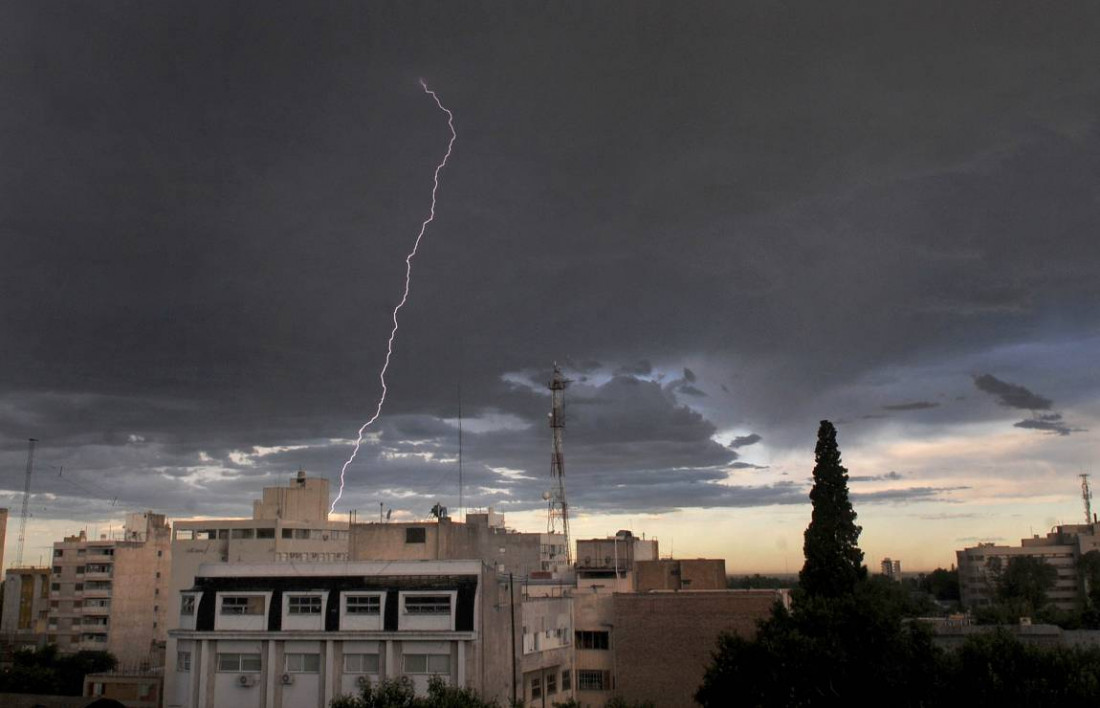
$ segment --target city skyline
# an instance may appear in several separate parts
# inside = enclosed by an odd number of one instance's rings
[[[267,6],[263,12],[202,2],[173,6],[10,6],[0,11],[6,73],[1,75],[0,278],[0,505],[11,509],[5,559],[13,561],[28,437],[39,438],[25,560],[31,563],[59,538],[148,508],[173,518],[247,516],[251,499],[302,469],[334,481],[378,395],[378,376],[411,242],[428,211],[434,170],[450,134],[417,80],[424,78],[454,115],[457,141],[441,180],[435,219],[421,246],[389,373],[389,399],[353,467],[338,512],[373,519],[381,502],[399,518],[426,518],[433,503],[458,508],[458,395],[461,388],[465,506],[496,508],[523,531],[546,526],[543,493],[550,488],[549,378],[555,361],[572,381],[566,393],[565,476],[573,539],[608,535],[623,527],[660,538],[662,554],[726,558],[729,573],[798,571],[818,420],[834,421],[869,568],[888,555],[907,571],[949,566],[956,550],[983,541],[1009,544],[1083,517],[1078,475],[1092,472],[1100,418],[1099,334],[1100,50],[1093,41],[1100,9],[1070,2],[1052,14],[1025,2],[1002,3],[995,18],[981,5],[806,3],[535,5],[376,3],[353,7]]]

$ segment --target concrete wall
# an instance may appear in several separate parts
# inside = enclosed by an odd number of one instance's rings
[[[772,590],[620,594],[614,595],[614,614],[615,692],[631,702],[651,700],[662,706],[695,706],[693,694],[700,685],[720,634],[726,630],[749,638],[755,634],[757,621],[768,616],[780,593]]]
[[[525,576],[533,572],[565,570],[564,536],[560,534],[519,533],[485,523],[485,515],[470,514],[471,523],[454,522],[447,519],[420,523],[361,523],[352,525],[349,552],[352,560],[443,560],[478,559],[502,572]],[[424,542],[414,541],[422,530]],[[561,550],[550,551],[551,547]]]
[[[4,553],[6,538],[6,534],[9,511],[7,508],[0,508],[0,569],[3,569]]]
[[[723,559],[685,559],[677,560],[638,561],[636,565],[636,588],[638,592],[646,592],[652,590],[718,590],[726,589],[727,585],[725,570],[725,563]]]

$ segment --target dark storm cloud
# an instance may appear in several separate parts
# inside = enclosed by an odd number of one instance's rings
[[[762,436],[755,433],[744,436],[739,436],[735,438],[729,443],[728,447],[735,449],[752,445],[762,440]]]
[[[1061,436],[1067,436],[1073,432],[1080,432],[1081,429],[1071,427],[1061,419],[1060,415],[1052,418],[1047,416],[1042,416],[1038,418],[1032,418],[1019,421],[1013,424],[1017,428],[1038,430],[1057,434]]]
[[[883,410],[898,411],[924,410],[938,407],[941,405],[937,402],[919,401],[886,405],[882,406]]]
[[[1022,386],[1003,381],[990,374],[983,374],[974,378],[974,384],[980,390],[995,396],[1001,406],[1015,408],[1033,410],[1048,410],[1053,405],[1051,400],[1036,394]]]
[[[806,449],[829,395],[893,364],[947,362],[1054,330],[1068,339],[1096,330],[1100,247],[1094,236],[1100,139],[1094,111],[1100,84],[1096,5],[1064,2],[1057,13],[1009,0],[990,24],[986,6],[963,1],[938,14],[917,3],[868,10],[865,3],[568,5],[464,3],[277,4],[255,14],[231,3],[10,3],[0,10],[0,142],[0,276],[7,285],[0,306],[0,485],[19,490],[26,437],[41,437],[40,460],[89,484],[85,497],[208,513],[247,513],[247,499],[302,467],[334,479],[349,449],[345,441],[374,410],[391,314],[404,286],[404,259],[426,211],[432,169],[447,142],[442,116],[415,83],[424,75],[454,112],[459,138],[441,183],[435,220],[420,247],[390,369],[387,408],[350,480],[349,502],[366,508],[410,491],[413,506],[453,487],[459,383],[464,418],[522,422],[465,436],[465,471],[481,500],[537,505],[548,472],[547,382],[555,358],[578,380],[567,397],[567,473],[578,504],[617,509],[760,503],[793,498],[788,488],[728,489],[724,471],[742,464],[714,435],[766,423],[775,450]],[[1049,400],[987,374],[1004,406],[1049,411]],[[695,380],[730,381],[736,368],[736,394],[717,404]],[[921,393],[869,392],[846,415]],[[82,494],[65,480],[42,475],[41,490],[71,501]],[[662,385],[637,378],[682,371],[683,378]],[[491,469],[523,470],[534,482],[500,475]],[[1054,432],[1063,422],[1029,417]]]
[[[651,362],[643,359],[627,365],[620,366],[615,372],[616,375],[624,375],[647,376],[651,374],[653,370]]]
[[[730,465],[731,468],[736,469],[768,469],[768,466],[757,465],[745,462],[735,462]]]
[[[859,475],[849,476],[849,481],[854,482],[887,481],[894,481],[902,479],[903,475],[895,471],[892,471],[882,475],[873,475],[869,476],[865,475]]]
[[[952,492],[971,489],[967,486],[952,486],[950,487],[915,487],[898,489],[884,490],[873,492],[851,493],[852,502],[866,503],[879,502],[897,502],[943,500],[949,499],[948,495]]]

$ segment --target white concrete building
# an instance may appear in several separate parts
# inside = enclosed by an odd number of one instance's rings
[[[173,677],[164,704],[172,708],[324,708],[338,695],[356,693],[361,682],[408,675],[420,693],[425,691],[430,676],[439,675],[454,685],[472,687],[485,697],[509,703],[513,694],[512,675],[534,671],[526,651],[520,652],[520,626],[510,638],[512,616],[523,621],[519,597],[506,578],[478,560],[325,563],[212,564],[200,566],[192,586],[180,592],[180,628],[170,632],[168,676]],[[560,701],[572,694],[560,690],[562,671],[568,680],[571,665],[548,652],[542,656],[560,661],[551,673]],[[554,637],[567,636],[568,624],[554,628]],[[546,618],[559,623],[556,612]]]

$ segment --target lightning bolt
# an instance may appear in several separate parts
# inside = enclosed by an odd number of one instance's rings
[[[343,494],[347,469],[354,462],[362,444],[365,431],[380,417],[387,393],[386,376],[393,352],[394,343],[399,326],[397,316],[408,300],[410,289],[413,259],[417,253],[428,226],[434,220],[441,172],[445,167],[451,155],[453,145],[457,137],[454,127],[452,111],[443,106],[436,92],[430,89],[424,80],[420,78],[420,84],[424,92],[434,100],[437,106],[447,117],[447,124],[451,134],[445,154],[434,172],[429,215],[422,223],[412,249],[406,257],[406,275],[403,295],[392,314],[393,325],[388,341],[385,360],[379,376],[382,391],[374,413],[359,429],[353,451],[341,468],[339,492],[329,508],[332,513]]]

